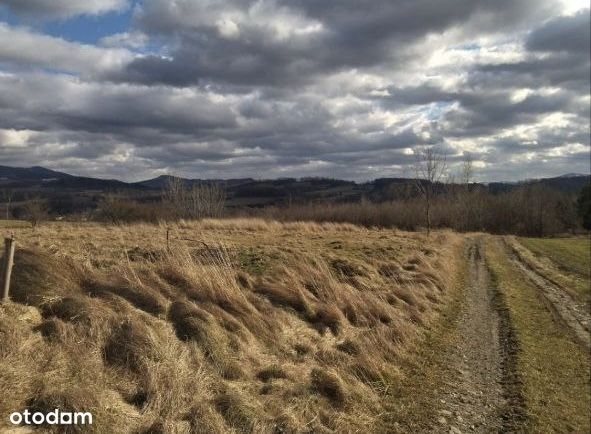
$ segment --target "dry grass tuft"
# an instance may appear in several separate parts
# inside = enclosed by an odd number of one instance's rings
[[[288,377],[286,371],[281,367],[276,365],[272,365],[260,370],[257,374],[257,378],[265,383],[274,379],[284,379]]]
[[[314,314],[309,317],[309,321],[320,331],[323,332],[328,328],[334,335],[338,335],[341,329],[342,329],[343,315],[339,309],[335,306],[327,304],[321,304],[316,306]]]
[[[41,311],[44,318],[55,317],[67,322],[77,323],[87,327],[90,326],[91,320],[92,305],[82,297],[78,296],[74,297],[66,297],[50,302],[41,306]]]
[[[360,354],[361,350],[361,349],[360,345],[356,342],[350,339],[347,339],[342,342],[338,344],[337,344],[336,348],[345,353],[351,355],[356,355]]]
[[[319,368],[313,368],[310,374],[310,380],[312,389],[329,399],[334,404],[339,405],[343,405],[347,396],[342,380],[335,374]]]
[[[68,332],[67,325],[66,323],[57,318],[48,318],[32,330],[40,332],[42,336],[50,342],[59,344],[64,341],[64,338]]]
[[[252,432],[259,421],[261,410],[250,400],[242,396],[240,392],[236,390],[231,390],[222,393],[215,398],[215,406],[218,411],[223,417],[228,425],[235,427],[240,432]]]
[[[7,414],[30,405],[42,408],[52,405],[93,411],[99,432],[225,433],[230,432],[381,432],[378,421],[384,409],[383,391],[395,381],[397,369],[422,331],[438,314],[438,306],[446,300],[447,276],[454,272],[445,252],[457,241],[448,234],[427,240],[421,235],[327,223],[282,223],[250,219],[187,221],[169,227],[149,225],[110,226],[61,224],[43,226],[35,232],[16,233],[19,244],[14,272],[13,303],[0,306],[0,388],[13,391],[9,399],[0,400],[0,432]],[[243,264],[245,250],[260,262]],[[167,229],[171,236],[171,250],[164,249]],[[420,252],[428,242],[430,252]]]
[[[57,409],[64,412],[88,412],[96,414],[99,403],[95,397],[82,388],[72,386],[66,391],[44,391],[32,398],[27,403],[27,407],[31,413],[38,412],[46,414]],[[70,425],[66,426],[60,426],[59,432],[64,433],[83,433],[91,431],[97,432],[96,425],[94,428],[90,425]],[[57,431],[55,425],[46,424],[44,427]]]
[[[168,313],[168,319],[172,322],[177,335],[182,340],[186,340],[193,339],[199,341],[204,337],[204,331],[207,326],[209,318],[209,314],[192,303],[184,301],[175,301],[170,305]]]
[[[157,348],[157,344],[151,335],[150,330],[146,324],[134,319],[128,318],[113,327],[112,332],[105,345],[104,350],[104,358],[107,363],[129,369],[134,372],[141,372],[142,370],[149,369],[150,361],[157,359],[158,353]]]
[[[280,284],[267,283],[256,286],[256,292],[263,294],[274,304],[281,307],[289,307],[299,313],[304,314],[310,313],[310,305],[302,291],[297,288],[289,288]]]

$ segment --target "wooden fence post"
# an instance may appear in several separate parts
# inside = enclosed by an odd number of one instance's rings
[[[16,243],[13,236],[5,238],[5,253],[4,257],[3,278],[3,293],[2,302],[4,303],[9,301],[9,294],[11,274],[13,265],[15,248]]]

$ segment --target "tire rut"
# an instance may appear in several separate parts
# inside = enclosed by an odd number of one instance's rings
[[[449,378],[440,396],[437,422],[440,425],[431,432],[448,432],[454,434],[465,432],[487,433],[498,432],[514,432],[519,430],[525,420],[524,402],[521,390],[522,385],[516,369],[518,345],[502,295],[495,287],[483,254],[484,246],[481,238],[470,240],[466,255],[469,262],[469,283],[463,309],[457,325],[457,337],[456,342],[445,356],[450,372]]]
[[[585,306],[573,299],[567,291],[535,269],[535,265],[530,263],[519,250],[526,248],[519,246],[505,238],[505,244],[509,252],[509,255],[514,265],[539,289],[542,296],[548,307],[558,321],[569,330],[577,342],[587,350],[591,350],[591,316],[587,311]]]

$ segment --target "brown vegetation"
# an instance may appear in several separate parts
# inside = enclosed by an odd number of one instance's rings
[[[475,185],[446,185],[440,184],[437,189],[429,188],[423,197],[410,196],[401,198],[399,194],[394,194],[397,198],[390,201],[376,203],[367,201],[348,203],[312,203],[291,205],[284,207],[268,207],[261,210],[253,211],[249,214],[274,220],[287,221],[345,222],[368,227],[393,227],[405,230],[416,230],[422,227],[431,228],[447,228],[459,231],[481,231],[498,234],[514,234],[530,236],[547,236],[571,232],[580,229],[580,222],[576,214],[576,204],[575,197],[538,185],[525,185],[506,193],[492,194],[481,186]],[[400,189],[408,188],[401,185]]]
[[[96,432],[273,432],[383,432],[384,391],[399,378],[398,364],[421,333],[421,329],[437,316],[456,264],[449,259],[459,246],[459,238],[447,232],[431,236],[428,251],[422,252],[426,236],[387,230],[370,230],[351,225],[267,222],[260,220],[208,220],[200,222],[181,222],[175,229],[172,248],[167,250],[161,239],[162,227],[149,225],[115,226],[58,224],[16,234],[21,244],[16,256],[13,303],[0,307],[0,388],[15,392],[0,403],[0,424],[5,423],[10,412],[28,408],[66,408],[93,412]],[[140,248],[154,253],[131,260],[123,249],[143,241]],[[250,253],[247,257],[264,256],[264,261],[245,262],[244,250]]]

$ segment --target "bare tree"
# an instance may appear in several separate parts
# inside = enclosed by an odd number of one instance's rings
[[[36,197],[26,201],[23,207],[25,217],[30,224],[31,224],[32,228],[36,228],[38,224],[42,221],[47,218],[48,212],[46,204],[40,198]]]
[[[9,220],[11,216],[11,207],[13,196],[12,190],[8,189],[4,189],[3,192],[3,199],[5,204],[6,220]]]
[[[212,183],[210,184],[206,184],[194,185],[188,190],[187,195],[189,199],[190,210],[190,216],[193,218],[216,217],[221,216],[224,207],[225,199],[225,190],[219,183]]]
[[[463,165],[462,163],[461,180],[461,184],[469,185],[473,180],[474,171],[473,164],[473,157],[469,154],[464,154]]]
[[[458,211],[458,215],[456,216],[458,228],[461,230],[467,230],[471,223],[474,223],[477,208],[476,203],[477,199],[475,191],[471,188],[474,172],[473,163],[473,159],[471,155],[465,152],[459,175],[460,184],[457,188],[456,194],[454,198]]]
[[[441,152],[437,149],[433,147],[428,147],[415,152],[417,159],[414,166],[416,185],[419,192],[424,200],[425,217],[428,235],[430,234],[431,226],[431,209],[436,190],[443,180],[447,170],[447,166],[446,155]]]
[[[225,202],[225,189],[218,183],[204,183],[194,184],[190,186],[181,178],[177,177],[170,177],[167,182],[163,194],[163,198],[170,206],[176,218],[192,218],[217,217],[221,216]]]
[[[181,178],[177,176],[169,176],[165,184],[163,192],[163,199],[170,206],[175,218],[181,218],[186,216],[187,212],[187,205],[185,181]]]

